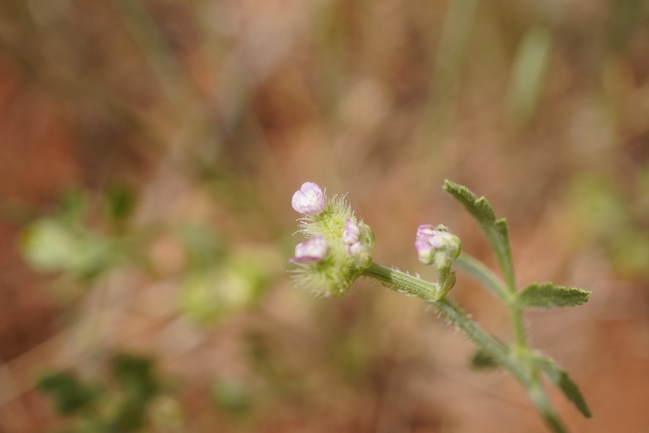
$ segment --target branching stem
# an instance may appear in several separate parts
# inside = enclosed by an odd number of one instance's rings
[[[450,322],[463,331],[478,347],[491,356],[496,363],[511,372],[531,394],[532,400],[553,430],[558,433],[565,432],[549,402],[542,385],[537,367],[532,361],[532,352],[527,343],[521,309],[517,303],[517,293],[511,291],[487,268],[475,259],[463,253],[454,264],[462,270],[483,284],[507,305],[514,326],[515,345],[509,346],[487,333],[460,308],[443,294],[440,297],[438,285],[400,271],[373,262],[363,273],[364,276],[381,281],[385,287],[400,293],[417,296],[428,302]]]

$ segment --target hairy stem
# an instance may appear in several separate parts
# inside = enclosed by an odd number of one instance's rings
[[[437,299],[435,297],[437,285],[420,279],[411,275],[378,264],[372,263],[362,274],[367,277],[377,279],[390,289],[402,293],[415,295],[427,301],[456,326],[466,333],[468,337],[492,356],[498,364],[510,371],[513,375],[527,387],[533,382],[527,364],[522,364],[515,354],[503,343],[485,332],[456,305],[450,300],[444,297]]]
[[[397,292],[418,296],[430,304],[450,322],[460,329],[480,348],[489,354],[497,364],[511,372],[527,390],[533,402],[550,427],[557,433],[566,433],[552,407],[542,386],[538,371],[531,358],[532,353],[527,344],[521,310],[516,301],[516,293],[511,293],[489,269],[468,255],[462,254],[456,261],[458,267],[481,282],[506,303],[512,319],[516,343],[513,349],[496,338],[488,334],[460,308],[443,294],[439,295],[439,285],[373,262],[363,273],[364,276],[381,281],[386,287]]]
[[[508,290],[504,283],[479,261],[467,254],[462,253],[454,263],[458,268],[472,277],[481,283],[505,303],[508,307],[514,330],[514,335],[517,345],[522,349],[527,349],[526,335],[523,322],[521,309],[516,304],[518,293]]]

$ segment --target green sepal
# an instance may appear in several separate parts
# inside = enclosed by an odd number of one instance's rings
[[[586,418],[591,418],[592,414],[587,404],[576,383],[572,381],[565,370],[554,362],[552,359],[538,355],[533,358],[534,363],[541,369],[553,384],[563,391],[564,395],[569,399]]]
[[[456,282],[456,277],[455,272],[447,268],[447,269],[440,270],[439,275],[438,284],[438,288],[436,296],[437,299],[441,298],[447,294],[454,286]]]
[[[484,197],[478,198],[471,191],[465,187],[446,180],[443,189],[464,205],[467,210],[477,221],[488,240],[495,253],[499,263],[507,281],[509,287],[513,290],[515,286],[514,273],[512,262],[507,223],[504,219],[496,219],[493,209],[489,203]]]
[[[482,370],[495,368],[499,366],[498,362],[493,356],[483,349],[478,349],[473,356],[471,360],[471,368]]]
[[[535,283],[528,286],[520,293],[517,302],[521,308],[533,307],[542,308],[546,308],[572,306],[578,306],[588,301],[591,293],[592,292],[574,287],[559,286],[549,283]]]

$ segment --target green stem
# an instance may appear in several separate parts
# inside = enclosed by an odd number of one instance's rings
[[[433,300],[438,289],[438,285],[388,267],[383,266],[376,263],[372,262],[368,268],[363,271],[364,276],[376,279],[384,283],[384,285],[390,289],[398,292],[417,296],[427,301]]]
[[[531,385],[532,379],[528,365],[521,363],[516,354],[513,354],[505,344],[485,332],[456,305],[450,300],[444,297],[435,300],[437,285],[388,267],[373,263],[362,273],[367,277],[377,279],[390,289],[402,293],[415,295],[427,301],[456,326],[467,334],[467,336],[481,348],[488,352],[496,361],[500,365],[509,370],[526,388]]]
[[[493,293],[500,299],[507,304],[511,304],[514,300],[512,294],[498,277],[489,269],[476,259],[466,253],[462,253],[453,264],[458,268],[484,285],[489,290]]]
[[[505,303],[508,307],[514,330],[514,334],[516,342],[519,348],[524,350],[528,349],[522,315],[522,311],[516,304],[517,296],[517,292],[512,292],[508,290],[504,283],[479,261],[469,255],[462,253],[454,263],[458,268],[472,277],[481,283]]]
[[[517,345],[522,349],[529,350],[527,343],[526,335],[522,315],[521,309],[517,306],[513,305],[509,305],[510,314],[514,330],[515,337]]]
[[[550,427],[557,433],[566,433],[552,407],[542,386],[538,370],[531,360],[531,352],[527,344],[521,310],[516,303],[516,299],[490,270],[470,256],[463,254],[455,262],[458,267],[484,284],[507,304],[513,323],[517,350],[511,350],[509,346],[488,334],[461,309],[444,295],[438,296],[438,285],[373,262],[363,273],[364,276],[378,280],[391,290],[420,297],[429,303],[449,321],[464,332],[476,345],[490,355],[496,363],[511,372],[527,390],[533,402]]]

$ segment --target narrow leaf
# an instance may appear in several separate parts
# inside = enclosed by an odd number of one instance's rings
[[[539,356],[535,356],[534,361],[536,364],[546,375],[553,384],[562,390],[565,395],[587,419],[593,416],[587,404],[576,383],[572,381],[565,370],[559,366],[550,358]]]
[[[528,286],[520,293],[518,301],[519,305],[523,308],[527,307],[550,308],[554,307],[577,306],[582,304],[588,301],[591,292],[589,291],[573,287],[558,286],[551,283],[545,283],[537,284],[536,283]]]
[[[567,433],[567,432],[559,420],[544,390],[539,384],[535,384],[527,390],[530,397],[539,412],[555,433]]]
[[[456,199],[462,203],[472,216],[476,219],[494,251],[510,288],[515,288],[514,274],[511,256],[511,251],[508,236],[508,228],[505,219],[496,219],[493,209],[489,203],[484,197],[478,198],[468,189],[465,187],[446,180],[443,188]]]
[[[496,360],[493,356],[483,349],[478,349],[472,358],[471,362],[471,366],[476,369],[489,369],[494,368],[500,366]]]

